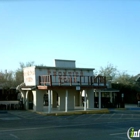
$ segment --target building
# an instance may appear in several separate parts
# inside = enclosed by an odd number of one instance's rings
[[[22,95],[23,102],[25,106],[25,109],[32,109],[35,111],[43,111],[43,107],[44,103],[48,105],[48,113],[50,113],[53,107],[66,112],[69,110],[74,110],[76,106],[80,106],[84,105],[84,110],[89,109],[91,109],[95,107],[95,101],[94,99],[96,94],[98,98],[98,108],[101,108],[101,91],[102,91],[107,88],[106,79],[107,78],[99,75],[94,77],[94,68],[76,68],[75,61],[73,60],[63,60],[55,59],[55,65],[54,67],[38,66],[27,67],[23,69],[24,77],[24,83],[20,84],[17,88],[20,92]]]
[[[18,97],[18,93],[16,91],[16,87],[12,87],[8,89],[6,89],[2,87],[0,87],[0,110],[4,110],[15,109],[19,109],[19,104],[18,106],[19,102]]]

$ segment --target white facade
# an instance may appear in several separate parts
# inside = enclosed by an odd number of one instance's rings
[[[93,69],[72,68],[56,67],[38,67],[32,66],[34,67],[30,67],[24,68],[24,82],[26,86],[34,86],[40,84],[39,81],[39,76],[47,76],[51,75],[52,77],[52,85],[59,85],[60,80],[61,78],[61,83],[63,83],[63,85],[69,85],[70,81],[70,79],[73,85],[78,85],[79,81],[80,83],[80,78],[81,76],[81,81],[82,85],[88,85],[89,80],[88,77],[89,75],[89,77],[93,76]],[[49,84],[49,76],[47,80],[46,86],[47,85]]]

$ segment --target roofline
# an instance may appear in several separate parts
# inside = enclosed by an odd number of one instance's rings
[[[139,77],[140,79],[140,74],[138,75],[137,76],[135,80],[136,81],[138,81]]]
[[[71,60],[59,59],[54,59],[54,61],[62,61],[73,62],[77,62],[75,60]]]
[[[95,70],[95,68],[79,68],[75,67],[71,68],[67,67],[62,67],[48,66],[29,66],[31,67],[26,67],[22,69],[31,68],[36,68],[34,69],[39,68],[41,68],[46,69],[44,68],[51,69],[60,69],[73,70]]]
[[[44,68],[53,69],[60,69],[73,70],[95,70],[95,68],[73,68],[59,67],[55,67],[49,66],[51,67],[47,66],[35,66],[35,68],[42,68],[46,69]]]
[[[121,91],[116,89],[110,88],[105,88],[107,89],[102,89],[98,90],[100,89],[94,89],[98,92],[119,92]]]
[[[22,68],[24,69],[29,68],[34,68],[32,67],[36,68],[36,66],[31,66],[27,67]]]

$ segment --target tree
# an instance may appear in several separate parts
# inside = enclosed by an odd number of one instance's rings
[[[134,77],[135,79],[135,85],[137,92],[139,92],[140,94],[140,74],[139,74]]]
[[[0,75],[0,86],[3,86],[4,81],[5,82],[4,78],[4,74],[1,70]]]
[[[20,67],[15,71],[6,71],[8,70],[4,71],[6,72],[0,71],[0,87],[2,87],[8,89],[12,87],[16,87],[20,84],[24,82],[23,72],[23,68],[33,66],[35,65],[34,61],[30,61],[32,62],[23,63],[23,62],[18,63],[20,64]],[[43,64],[39,64],[41,65],[37,65],[40,66],[44,66]]]
[[[123,73],[119,73],[117,76],[117,78],[116,76],[113,82],[117,82],[116,83],[125,85],[134,86],[135,84],[135,77],[130,75],[125,72],[121,72]]]
[[[20,68],[18,69],[23,70],[23,68],[33,66],[35,65],[35,62],[33,61],[29,62],[28,61],[25,65],[23,62],[20,62]]]
[[[118,72],[117,68],[112,65],[113,64],[108,64],[105,68],[101,67],[99,71],[99,75],[106,76],[106,80],[109,81],[110,80],[114,80],[114,79]]]
[[[7,72],[7,70],[4,72],[1,71],[0,74],[0,86],[6,88],[11,87],[15,85],[14,78],[14,72],[12,71]]]

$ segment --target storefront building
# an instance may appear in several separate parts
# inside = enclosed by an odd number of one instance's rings
[[[98,108],[101,108],[101,90],[106,89],[107,87],[106,81],[106,77],[102,76],[94,76],[94,68],[76,68],[74,60],[63,60],[55,59],[55,67],[37,66],[27,67],[23,69],[24,79],[24,83],[20,84],[17,88],[20,92],[22,95],[23,102],[25,106],[25,109],[31,109],[33,104],[33,110],[36,111],[43,111],[43,105],[47,103],[48,109],[48,113],[50,113],[52,109],[52,108],[56,108],[59,110],[61,110],[66,112],[70,110],[74,110],[76,106],[84,106],[84,110],[89,109],[91,109],[95,107],[94,96],[95,98],[95,91],[98,91],[98,99],[99,103]]]

